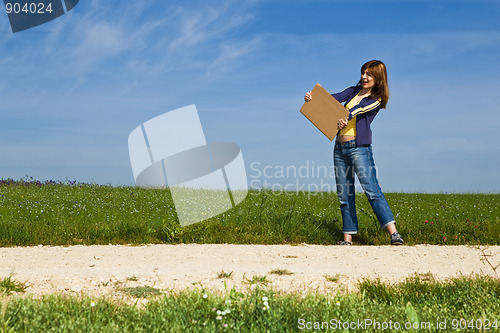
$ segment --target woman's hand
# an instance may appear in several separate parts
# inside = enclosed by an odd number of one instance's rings
[[[304,98],[305,102],[310,102],[308,101],[312,100],[312,96],[311,91],[309,91],[305,94]]]
[[[338,122],[338,127],[340,130],[347,126],[348,120],[349,119],[339,119]]]

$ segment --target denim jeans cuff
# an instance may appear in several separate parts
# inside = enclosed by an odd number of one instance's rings
[[[391,221],[390,221],[381,226],[381,229],[385,229],[386,228],[390,225],[392,224],[396,224],[396,222],[397,221],[393,220]]]
[[[358,233],[358,231],[343,231],[343,234],[346,234],[353,235]]]

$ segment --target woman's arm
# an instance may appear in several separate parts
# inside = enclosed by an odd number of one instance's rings
[[[341,92],[333,94],[331,94],[338,102],[342,103],[352,98],[354,94],[355,88],[353,85],[352,87],[348,87],[341,91]]]
[[[346,88],[342,91],[338,93],[332,94],[331,94],[337,101],[341,103],[346,101],[351,98],[354,92],[355,88],[356,87],[349,87],[347,88]],[[304,100],[307,102],[311,100],[312,98],[312,91],[308,91],[304,96]]]
[[[372,100],[374,99],[367,97],[369,98],[364,98],[359,104],[353,107],[349,110],[349,115],[348,120],[349,120],[361,114],[379,110],[381,105],[380,101],[376,100]]]

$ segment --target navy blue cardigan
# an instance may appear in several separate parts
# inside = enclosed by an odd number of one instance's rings
[[[380,109],[380,101],[374,99],[369,96],[362,99],[359,104],[353,107],[349,111],[348,121],[355,117],[356,117],[356,146],[369,145],[372,143],[372,132],[370,126],[371,123]],[[358,94],[362,88],[360,85],[349,87],[338,93],[332,94],[335,99],[341,103],[346,102],[344,106],[353,98]]]

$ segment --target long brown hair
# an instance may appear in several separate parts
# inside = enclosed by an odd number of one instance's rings
[[[385,108],[387,104],[389,97],[389,89],[387,76],[387,72],[385,64],[381,61],[377,60],[372,60],[365,63],[361,68],[361,73],[366,72],[374,77],[375,83],[371,91],[371,95],[374,99],[379,100],[381,104],[381,108]],[[361,79],[358,83],[358,85],[361,85]]]

